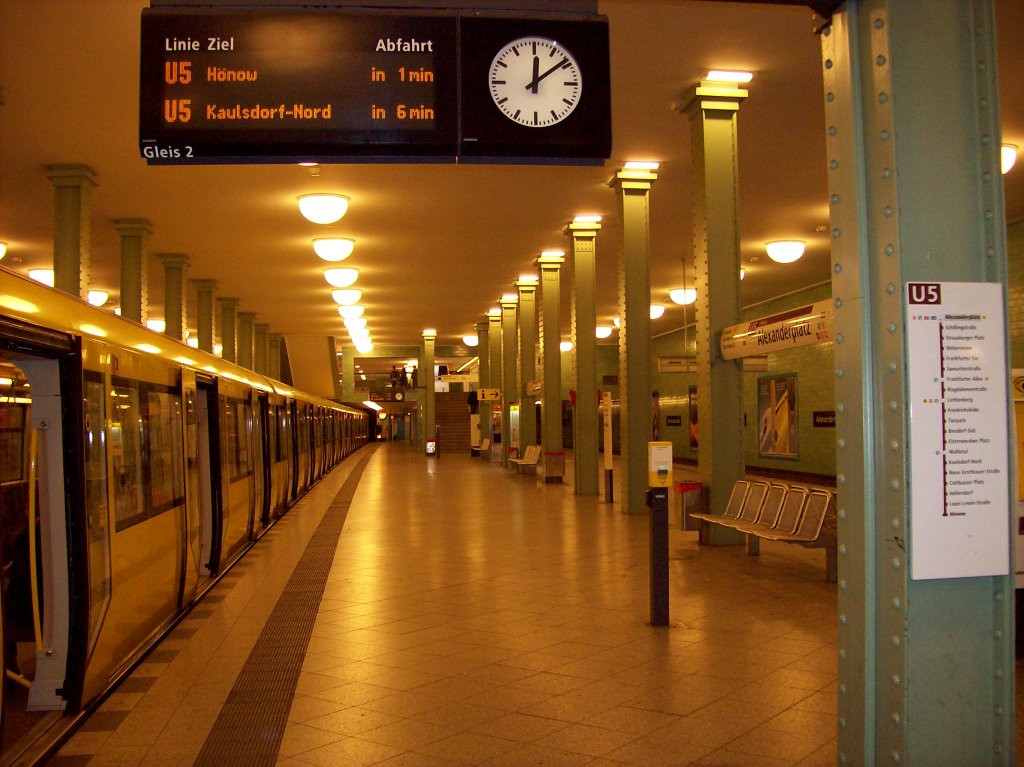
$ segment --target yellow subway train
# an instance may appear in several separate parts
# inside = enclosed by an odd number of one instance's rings
[[[300,393],[276,381],[201,351],[0,267],[0,559],[3,566],[0,623],[4,652],[0,764],[17,763],[20,754],[38,750],[60,719],[95,702],[256,539],[324,474],[371,439],[372,412]]]

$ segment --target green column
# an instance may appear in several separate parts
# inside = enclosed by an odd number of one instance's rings
[[[352,402],[356,401],[355,388],[356,379],[355,366],[355,356],[356,352],[354,346],[350,345],[342,345],[341,366],[342,392],[341,400],[345,402]]]
[[[268,368],[267,372],[268,376],[278,381],[282,381],[282,372],[281,361],[283,337],[278,333],[270,333],[268,336],[269,351],[268,356]]]
[[[236,360],[239,365],[248,369],[253,369],[254,351],[254,329],[256,313],[252,312],[237,312],[237,337]]]
[[[237,358],[237,307],[240,299],[232,297],[222,297],[217,299],[220,312],[220,318],[222,353],[222,359],[231,362],[236,362]]]
[[[501,455],[503,464],[507,466],[509,457],[516,457],[511,454],[512,441],[511,428],[511,407],[518,402],[517,367],[517,318],[518,294],[505,294],[498,300],[501,311],[501,336],[502,378],[501,382],[502,428],[503,438]]]
[[[198,348],[212,354],[214,343],[214,292],[216,288],[217,282],[211,279],[195,279],[190,282],[196,288],[197,298],[197,328]]]
[[[419,367],[420,379],[425,388],[423,402],[424,440],[434,438],[436,421],[435,410],[435,382],[434,377],[436,330],[430,329],[422,331],[422,348]]]
[[[500,388],[502,380],[501,337],[501,311],[498,307],[490,309],[487,316],[488,322],[488,330],[487,337],[488,374],[489,388]],[[481,408],[481,418],[487,418],[486,435],[491,438],[492,451],[491,455],[500,455],[495,450],[492,416],[495,403],[488,401]],[[507,437],[502,434],[502,445]]]
[[[475,328],[478,340],[477,350],[478,362],[478,388],[485,388],[490,386],[489,343],[489,322],[486,318],[476,323]],[[490,420],[485,411],[485,402],[478,402],[478,424],[480,439],[492,439]]]
[[[254,371],[262,375],[267,375],[268,343],[269,323],[256,323],[254,326]]]
[[[141,323],[145,321],[148,301],[148,238],[152,233],[152,227],[149,221],[144,219],[118,219],[113,223],[120,235],[121,256],[120,273],[120,298],[121,316]]]
[[[571,338],[573,345],[573,386],[576,392],[574,427],[574,487],[576,495],[598,495],[600,491],[598,462],[599,424],[597,367],[596,362],[596,307],[595,298],[596,276],[596,237],[601,225],[595,221],[579,220],[568,225],[566,233],[572,236],[573,254],[573,288],[571,306]]]
[[[537,315],[536,296],[538,281],[537,276],[521,275],[516,284],[519,294],[519,366],[520,370],[519,399],[521,403],[520,416],[520,445],[522,450],[531,445],[538,444],[538,438],[536,424],[536,398],[532,386],[537,378],[536,362],[537,358]]]
[[[910,515],[909,466],[912,453],[937,449],[938,445],[910,445],[911,404],[907,396],[908,354],[904,297],[908,282],[999,282],[1006,286],[1005,216],[999,162],[999,124],[993,10],[990,0],[848,0],[822,37],[835,333],[838,524],[839,763],[862,765],[1013,765],[1013,574],[920,580],[911,579],[914,526]],[[1012,507],[986,511],[1005,519],[1010,546],[1013,512]],[[1006,477],[1010,499],[1015,489]],[[987,425],[973,422],[981,434]]]
[[[653,438],[651,396],[650,355],[649,194],[657,175],[651,171],[627,169],[618,172],[609,184],[619,192],[622,210],[624,243],[619,265],[619,313],[621,324],[619,333],[620,427],[620,440],[622,475],[621,509],[623,513],[646,513],[645,494],[648,488],[647,465],[647,445]]]
[[[736,480],[744,477],[742,373],[742,362],[723,360],[718,350],[721,329],[740,322],[739,277],[740,269],[737,146],[737,111],[748,92],[728,83],[702,83],[687,95],[680,108],[689,118],[690,126],[694,208],[693,213],[697,295],[695,306],[699,438],[698,455],[699,476],[706,489],[709,507],[717,514],[723,510]],[[704,531],[703,541],[713,544],[741,543],[744,537],[727,528],[711,524]]]
[[[561,393],[560,312],[561,307],[560,272],[565,256],[559,252],[548,252],[541,255],[536,261],[540,274],[541,301],[539,331],[542,354],[542,429],[543,473],[545,483],[562,483],[564,474],[564,451],[562,438]]]
[[[157,256],[164,269],[164,301],[165,335],[179,341],[184,341],[187,330],[185,283],[184,271],[189,264],[189,259],[185,254],[177,253],[162,253]]]
[[[85,298],[89,283],[91,210],[91,191],[98,184],[95,172],[86,165],[76,164],[48,165],[46,172],[54,187],[54,287],[81,298]]]

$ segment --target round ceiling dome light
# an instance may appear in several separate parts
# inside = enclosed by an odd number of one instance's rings
[[[54,270],[49,268],[34,268],[28,270],[28,276],[32,279],[45,285],[52,287],[54,286]]]
[[[333,224],[342,218],[348,210],[349,198],[343,195],[337,194],[318,193],[302,195],[297,198],[300,211],[305,218],[311,222],[323,225]]]
[[[1017,158],[1018,148],[1016,145],[1008,144],[1003,144],[1001,147],[1001,173],[1004,175],[1010,171],[1015,163]]]
[[[665,311],[665,306],[660,304],[651,304],[650,307],[650,314],[649,316],[651,320],[658,319],[664,315]]]
[[[316,238],[312,241],[314,251],[318,257],[325,261],[334,262],[342,261],[350,256],[354,249],[354,240],[350,238],[330,237],[332,238]]]
[[[359,269],[348,267],[335,267],[323,270],[324,277],[331,286],[337,288],[346,288],[352,285],[357,281],[359,274]]]
[[[559,343],[559,348],[561,352],[567,352],[571,351],[574,347],[572,341],[566,340]]]
[[[612,332],[612,327],[603,325],[600,325],[595,327],[595,334],[598,339],[605,339],[611,336]]]
[[[767,242],[765,245],[767,255],[774,261],[781,263],[792,263],[799,259],[804,254],[806,242],[797,240],[789,241],[784,240],[780,241]]]
[[[673,289],[669,291],[670,300],[679,305],[689,305],[695,302],[697,297],[697,291],[693,288],[682,288],[678,289]]]
[[[352,330],[367,328],[367,319],[363,317],[357,317],[355,318],[349,318],[344,320],[344,326],[351,331]]]
[[[87,299],[88,303],[94,306],[100,307],[107,303],[109,296],[109,292],[107,291],[96,289],[90,289],[87,293]]]
[[[462,337],[462,339],[464,344],[469,347],[476,347],[479,343],[479,339],[477,335],[466,335]]]
[[[354,305],[344,305],[338,307],[339,315],[344,319],[353,319],[361,317],[364,312],[364,306],[356,304]]]
[[[359,303],[362,293],[360,289],[342,289],[332,291],[331,295],[336,304],[340,306],[350,306]]]

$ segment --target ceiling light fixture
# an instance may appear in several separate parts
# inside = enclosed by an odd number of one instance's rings
[[[740,280],[743,280],[745,277],[745,268],[741,268],[740,271]]]
[[[711,82],[722,82],[738,84],[743,83],[749,83],[752,79],[754,73],[747,71],[719,70],[710,70],[704,80]]]
[[[94,306],[100,307],[107,303],[109,296],[109,292],[107,291],[96,289],[90,289],[87,293],[87,299],[88,303]]]
[[[354,249],[354,240],[350,238],[330,237],[332,238],[316,238],[312,240],[314,251],[318,257],[325,261],[336,262],[344,260],[350,256]]]
[[[54,285],[54,270],[49,268],[34,268],[28,270],[28,276],[32,279],[43,284],[53,287]]]
[[[493,307],[488,310],[487,315],[490,316],[501,316],[501,309],[497,307]]]
[[[585,214],[583,215],[578,215],[574,217],[573,222],[575,224],[598,223],[602,222],[602,216],[594,214]]]
[[[534,274],[520,274],[519,277],[519,282],[528,283],[538,283],[539,279],[538,275]]]
[[[774,261],[781,263],[791,263],[801,258],[805,250],[806,242],[797,240],[789,241],[783,240],[781,241],[774,241],[765,243],[765,248],[768,256]]]
[[[567,352],[571,351],[574,347],[572,341],[566,340],[559,343],[559,348],[561,352]]]
[[[349,204],[349,198],[343,195],[337,194],[318,193],[302,195],[297,198],[300,211],[305,218],[313,223],[325,225],[332,224],[341,219],[347,211]]]
[[[344,326],[349,330],[366,328],[367,324],[366,318],[362,317],[357,317],[355,318],[349,318],[344,320]]]
[[[620,328],[621,326],[621,321],[619,316],[615,316],[612,321],[615,328]]]
[[[650,304],[650,320],[658,319],[664,315],[665,311],[665,306],[660,304]]]
[[[604,339],[609,338],[613,331],[612,327],[603,325],[600,325],[595,327],[595,334],[598,339]]]
[[[372,351],[374,347],[372,341],[368,338],[364,341],[356,342],[355,347],[358,352],[363,354],[367,354]]]
[[[479,343],[479,339],[477,335],[466,335],[462,337],[462,339],[464,344],[469,347],[476,347]]]
[[[518,294],[503,294],[500,299],[501,302],[514,303],[518,302]]]
[[[653,161],[627,161],[624,165],[624,170],[631,170],[652,171],[656,170],[660,167],[660,163]]]
[[[669,290],[669,296],[671,301],[679,305],[689,305],[695,303],[697,296],[697,291],[693,288],[680,288]]]
[[[1001,173],[1005,175],[1012,169],[1017,159],[1018,147],[1012,144],[1003,144],[1001,147]]]
[[[362,317],[364,313],[364,307],[361,305],[353,305],[339,306],[338,309],[339,315],[345,320],[353,319]]]
[[[198,349],[199,345],[199,340],[197,336],[190,336],[186,339],[186,343],[189,347]]]
[[[331,291],[332,299],[340,306],[349,306],[358,304],[361,298],[362,291],[358,289],[341,289]]]
[[[331,267],[323,270],[324,278],[332,287],[339,288],[346,288],[352,285],[358,280],[359,270],[355,268],[347,267]]]
[[[4,258],[7,252],[8,246],[7,242],[0,241],[0,261]]]
[[[148,329],[158,333],[164,333],[166,330],[166,322],[162,319],[148,319],[145,324]]]

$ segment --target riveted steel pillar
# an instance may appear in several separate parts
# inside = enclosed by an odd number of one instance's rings
[[[503,465],[508,465],[508,459],[515,456],[511,454],[512,445],[511,422],[511,407],[516,404],[518,391],[517,380],[517,318],[518,294],[509,294],[502,297],[499,301],[501,313],[502,382],[501,380],[502,426],[503,439],[501,455]]]
[[[541,307],[540,336],[543,363],[542,382],[542,445],[544,482],[549,483],[562,483],[564,474],[564,448],[562,442],[560,324],[560,269],[565,260],[563,255],[556,255],[548,253],[535,260],[540,272]]]
[[[601,225],[593,221],[570,223],[565,232],[572,236],[573,254],[573,289],[571,301],[571,340],[573,344],[573,387],[576,392],[573,445],[574,467],[574,491],[576,495],[598,495],[600,491],[598,461],[598,389],[596,355],[596,237]]]
[[[77,164],[49,165],[46,172],[54,187],[54,287],[81,298],[85,298],[89,282],[91,214],[91,191],[98,184],[95,172],[86,165]]]
[[[1006,281],[1005,222],[999,166],[999,130],[993,11],[991,0],[848,0],[822,37],[836,334],[835,347],[839,573],[839,762],[847,765],[1008,765],[1014,763],[1012,575],[922,580],[910,578],[909,464],[910,404],[907,397],[908,353],[903,295],[908,281]],[[1011,524],[1011,508],[994,510]]]
[[[478,341],[477,349],[478,357],[478,388],[487,388],[491,386],[490,346],[489,333],[490,326],[489,317],[475,324]],[[481,440],[486,439],[493,441],[490,413],[490,403],[478,401],[479,430]]]
[[[537,318],[536,295],[538,281],[535,276],[525,280],[522,276],[516,283],[519,294],[519,365],[521,374],[519,386],[520,414],[520,449],[539,443],[536,425],[536,397],[531,386],[537,379],[536,363],[537,329]]]
[[[254,371],[262,375],[267,375],[268,342],[269,323],[256,323],[254,326]]]
[[[343,345],[341,348],[342,352],[341,357],[341,370],[342,390],[341,399],[345,402],[354,402],[356,397],[355,392],[355,357],[356,351],[353,345]]]
[[[214,340],[214,292],[216,288],[217,282],[211,279],[192,279],[191,284],[195,287],[197,294],[197,328],[198,348],[213,354]]]
[[[216,300],[220,309],[220,318],[222,353],[222,359],[231,362],[237,362],[237,310],[239,299],[232,297],[223,297]]]
[[[647,491],[647,443],[653,438],[652,423],[650,359],[650,281],[649,258],[650,241],[649,194],[657,175],[647,170],[622,170],[609,183],[619,194],[622,210],[624,244],[619,263],[619,315],[622,320],[619,333],[620,435],[622,478],[621,509],[623,513],[646,513],[645,495]]]
[[[141,323],[145,322],[148,302],[148,238],[152,233],[152,227],[149,221],[144,219],[120,219],[113,222],[120,235],[121,253],[120,278],[120,296],[121,316]]]
[[[697,296],[695,307],[699,437],[698,456],[699,476],[706,489],[709,508],[720,514],[736,481],[744,476],[742,372],[741,360],[722,360],[718,343],[721,330],[740,321],[739,281],[740,270],[737,146],[737,111],[747,93],[744,89],[703,82],[686,97],[679,108],[690,118],[694,211],[694,243]],[[743,536],[728,528],[705,524],[701,541],[714,545],[743,542]]]
[[[239,365],[252,370],[254,357],[254,329],[256,313],[252,312],[237,312],[237,339],[236,360]]]
[[[268,376],[278,381],[282,381],[282,368],[281,363],[283,336],[278,333],[269,333],[268,338],[269,351],[268,360]]]
[[[189,263],[189,259],[185,254],[175,253],[158,253],[158,258],[164,269],[164,301],[165,335],[179,341],[184,341],[187,330],[187,306],[185,294],[185,281],[184,272]]]
[[[502,381],[501,337],[501,308],[492,308],[488,314],[487,350],[488,362],[488,379],[490,388],[500,388]],[[495,448],[493,421],[494,402],[488,401],[481,405],[481,419],[487,418],[486,435],[491,438],[491,456],[500,454]],[[502,444],[508,438],[507,434],[500,434]]]
[[[422,349],[420,357],[420,377],[425,389],[423,400],[423,408],[424,440],[435,438],[436,410],[435,380],[434,376],[436,331],[432,330],[424,330],[422,334]]]

